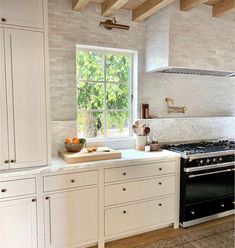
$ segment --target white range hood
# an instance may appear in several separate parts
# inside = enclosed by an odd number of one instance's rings
[[[203,5],[196,8],[188,12],[179,11],[179,1],[176,1],[158,12],[146,21],[146,71],[151,71],[169,73],[174,73],[193,74],[213,76],[231,77],[235,77],[235,22],[224,18],[215,18],[211,17],[211,6]]]

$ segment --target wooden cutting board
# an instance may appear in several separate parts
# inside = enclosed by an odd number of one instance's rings
[[[84,149],[80,152],[76,152],[60,151],[58,153],[59,156],[68,163],[73,163],[88,162],[92,161],[105,160],[121,158],[121,152],[119,151],[114,150],[107,147],[99,147],[96,152],[88,153],[86,149]],[[109,150],[109,152],[106,151]]]

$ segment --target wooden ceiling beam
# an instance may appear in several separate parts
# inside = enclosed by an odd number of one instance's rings
[[[180,10],[183,11],[187,11],[191,10],[191,9],[196,7],[207,2],[209,0],[180,0]]]
[[[175,0],[146,0],[146,1],[137,7],[132,11],[132,20],[135,21],[140,21],[144,20],[152,15],[156,12],[174,1]]]
[[[117,10],[118,10],[129,1],[127,0],[106,0],[105,2],[101,4],[101,12],[102,16],[108,16],[113,15],[113,13]]]
[[[218,17],[222,15],[227,12],[232,11],[234,11],[235,9],[235,0],[224,0],[214,5],[212,11],[212,16],[214,17]]]
[[[72,0],[72,9],[76,11],[82,11],[86,6],[88,4],[90,0]]]

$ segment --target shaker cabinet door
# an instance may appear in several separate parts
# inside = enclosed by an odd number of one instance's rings
[[[37,210],[36,201],[31,198],[25,198],[27,199],[12,200],[0,202],[0,234],[1,232],[0,239],[0,248],[37,248]]]
[[[45,197],[45,226],[46,244],[46,248],[60,248],[77,247],[83,245],[84,243],[98,239],[98,188],[93,188],[91,189],[87,189],[68,192],[55,194],[50,195]]]
[[[39,28],[43,28],[43,0],[0,0],[0,23],[21,26]]]
[[[5,28],[4,33],[5,38],[6,74],[7,99],[9,148],[10,168],[16,168],[29,167],[47,164],[47,149],[46,116],[46,101],[44,57],[44,37],[42,33],[37,32],[13,29],[9,29]]]
[[[7,132],[8,134],[7,122],[7,118],[6,99],[6,91],[5,70],[5,64],[4,43],[4,35],[3,30],[4,29],[0,28],[0,171],[4,169],[9,169],[8,156],[8,139]]]

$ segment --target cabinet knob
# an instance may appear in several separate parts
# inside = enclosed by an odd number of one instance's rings
[[[36,202],[36,199],[34,198],[33,197],[32,202]]]
[[[70,182],[73,183],[76,181],[73,179],[72,178]]]
[[[124,209],[123,214],[126,214],[126,211]]]
[[[9,160],[5,160],[4,162],[5,164],[9,163]]]
[[[51,198],[47,196],[46,198],[45,196],[45,200],[49,200]]]
[[[2,194],[3,193],[7,192],[7,189],[1,189]]]
[[[15,160],[12,160],[9,162],[14,163],[15,163]]]
[[[160,204],[159,202],[158,206],[162,206],[161,202]]]
[[[162,168],[159,168],[159,171],[162,171]]]
[[[7,21],[6,18],[1,18],[2,23],[3,22],[6,22]]]
[[[126,176],[126,172],[123,172],[123,175]]]
[[[126,191],[126,188],[123,188],[123,191]]]
[[[191,214],[194,215],[196,213],[193,211],[191,211]]]
[[[162,185],[162,183],[160,182],[157,184]]]

